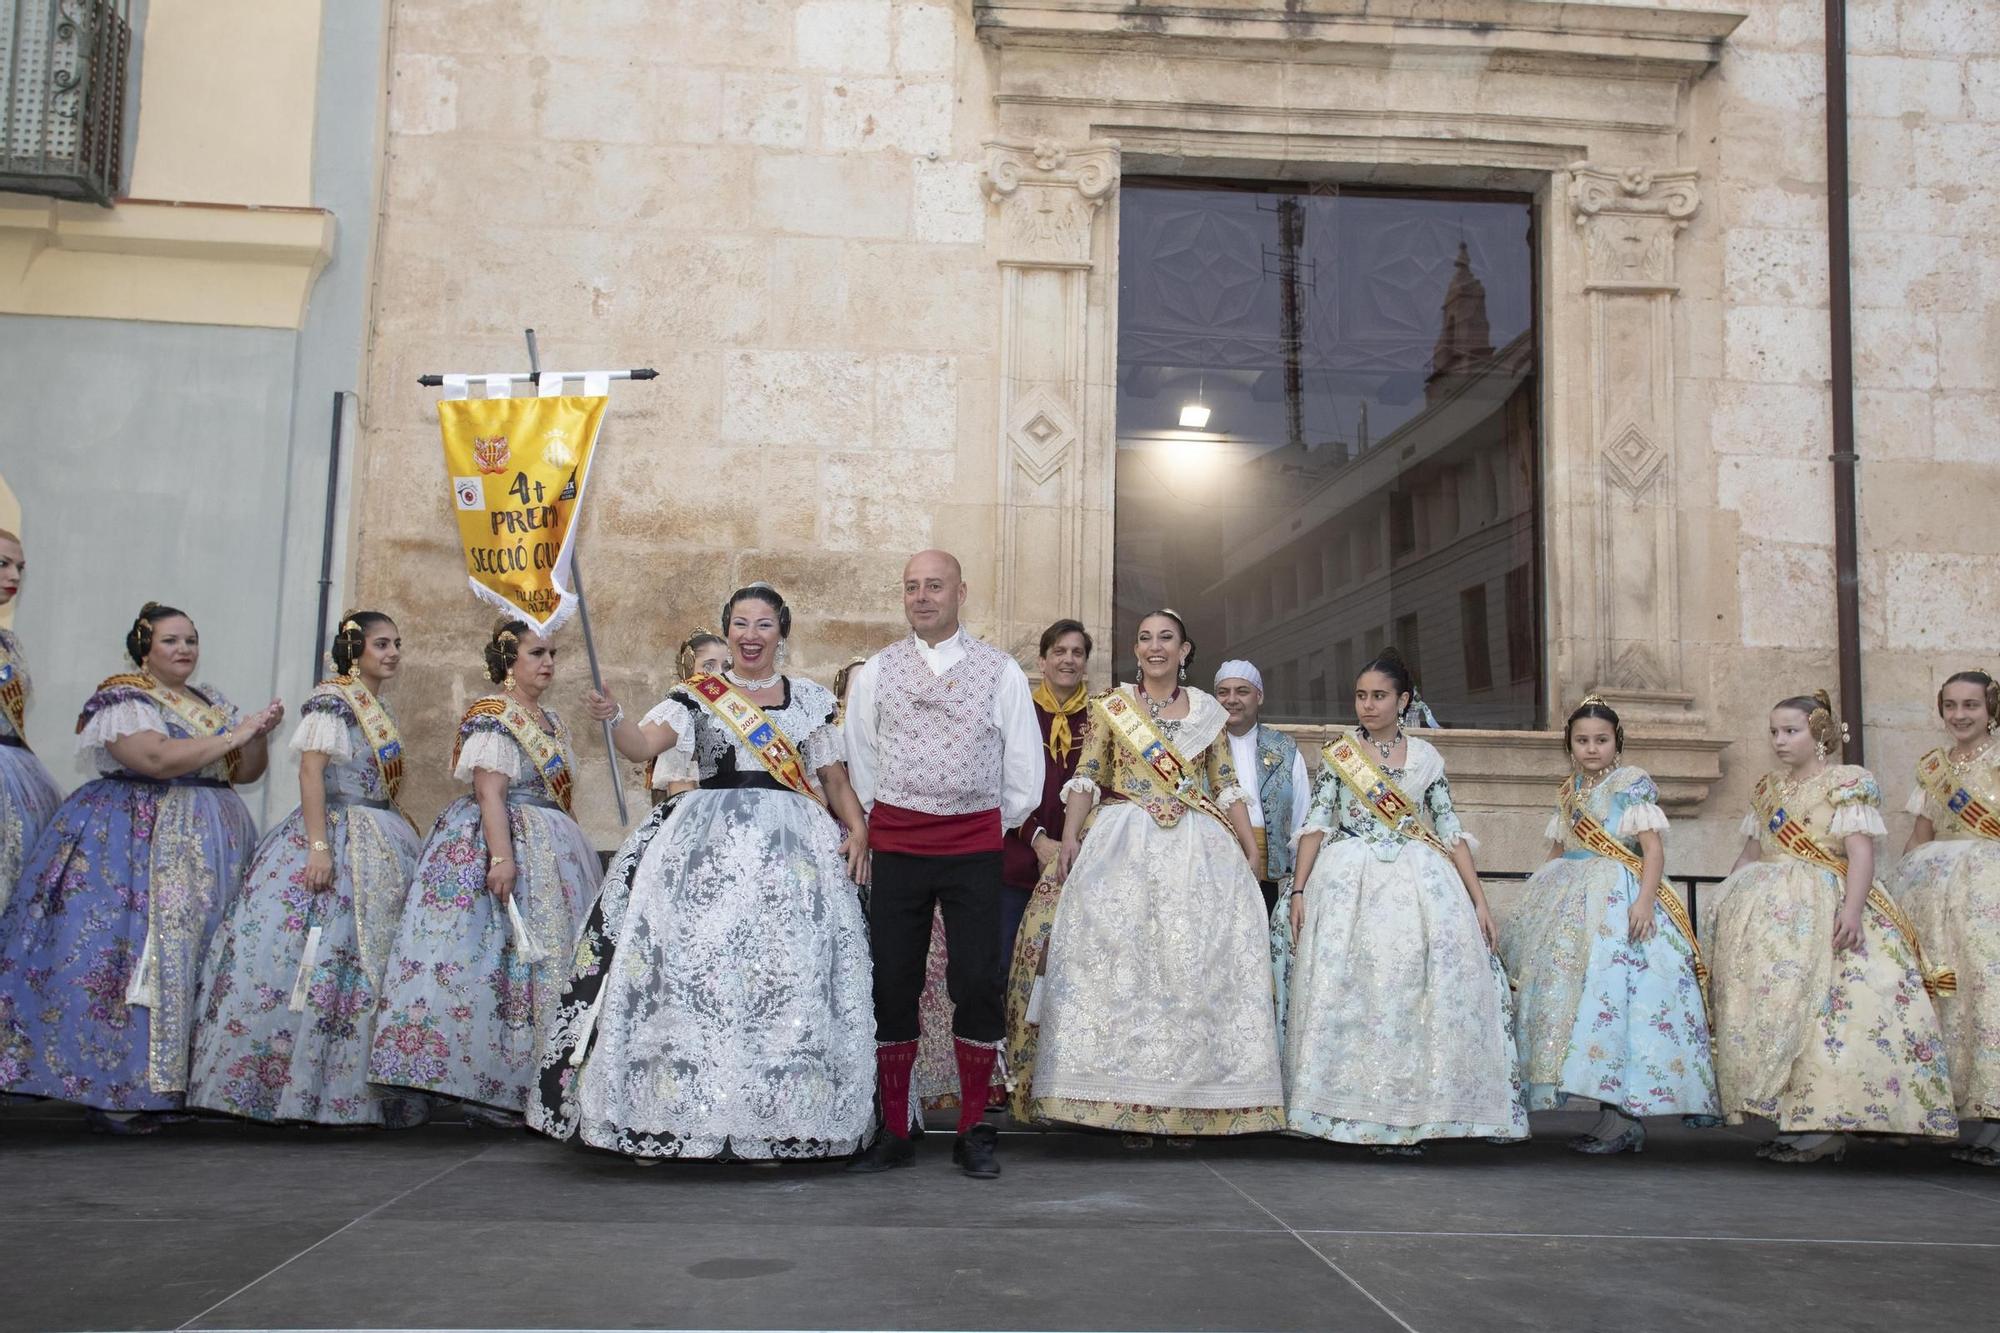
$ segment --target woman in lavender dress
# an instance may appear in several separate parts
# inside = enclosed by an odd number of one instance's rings
[[[306,1121],[332,1125],[410,1125],[424,1119],[423,1101],[386,1095],[367,1082],[367,1068],[385,967],[422,841],[396,804],[404,765],[399,732],[380,694],[399,669],[402,643],[394,621],[380,612],[356,611],[343,617],[331,650],[336,675],[314,687],[290,744],[299,755],[301,805],[260,843],[245,885],[206,955],[191,1065],[189,1104],[264,1121]]]
[[[85,704],[79,723],[78,751],[102,776],[70,794],[38,839],[0,924],[0,1090],[80,1102],[100,1132],[145,1133],[183,1105],[199,962],[209,939],[240,886],[255,837],[249,813],[230,785],[259,778],[267,764],[266,735],[283,720],[283,704],[275,700],[247,718],[211,687],[188,684],[199,659],[198,633],[185,612],[148,602],[126,636],[127,653],[138,671],[105,679]]]
[[[0,912],[5,910],[26,854],[61,802],[61,794],[42,763],[27,746],[24,730],[25,714],[31,684],[16,636],[0,628]],[[25,556],[18,536],[0,528],[0,607],[13,602],[25,574]]]
[[[571,953],[600,876],[600,861],[569,812],[573,754],[568,727],[540,702],[553,677],[556,649],[521,620],[499,624],[485,650],[488,675],[500,689],[470,705],[460,725],[454,775],[475,788],[442,812],[423,848],[389,958],[368,1073],[374,1083],[431,1092],[461,1101],[470,1118],[492,1124],[520,1125],[535,1074],[538,1034],[552,1023],[568,974]]]

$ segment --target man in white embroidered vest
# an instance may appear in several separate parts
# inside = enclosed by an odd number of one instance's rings
[[[1293,870],[1294,857],[1293,841],[1305,824],[1313,790],[1303,758],[1290,737],[1259,722],[1265,694],[1260,670],[1248,660],[1225,661],[1218,670],[1213,693],[1230,717],[1226,729],[1239,784],[1257,796],[1246,804],[1256,842],[1257,862],[1255,867],[1268,914],[1275,906],[1281,882]]]
[[[1000,922],[1004,834],[1034,811],[1042,790],[1041,736],[1026,675],[1008,654],[966,634],[958,621],[967,590],[956,558],[932,549],[912,557],[903,574],[904,609],[913,634],[872,657],[853,676],[845,727],[850,779],[869,816],[873,871],[869,913],[874,974],[878,1078],[885,1132],[849,1169],[870,1172],[914,1164],[909,1093],[934,904],[942,913],[961,1100],[953,1160],[971,1177],[997,1177],[996,1131],[982,1122],[995,1060],[1004,1043],[1004,975]]]

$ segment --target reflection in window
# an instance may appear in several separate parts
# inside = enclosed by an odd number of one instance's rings
[[[1350,191],[1326,185],[1245,186],[1126,178],[1120,197],[1115,603],[1121,677],[1129,678],[1137,616],[1164,604],[1183,613],[1206,666],[1246,656],[1264,672],[1269,718],[1316,721],[1349,717],[1353,672],[1388,641],[1397,643],[1445,725],[1515,728],[1539,726],[1542,678],[1533,212],[1526,197]]]

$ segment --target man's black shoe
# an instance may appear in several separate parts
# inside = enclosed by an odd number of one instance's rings
[[[909,1139],[896,1137],[884,1130],[870,1147],[854,1156],[845,1169],[853,1173],[876,1173],[895,1168],[913,1166],[915,1161],[915,1146]]]
[[[953,1151],[953,1161],[970,1177],[981,1179],[998,1178],[1001,1169],[996,1160],[997,1130],[989,1125],[979,1124],[957,1137]]]

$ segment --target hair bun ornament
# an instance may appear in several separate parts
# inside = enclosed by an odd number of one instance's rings
[[[1580,709],[1592,707],[1609,707],[1607,700],[1598,693],[1590,693],[1583,697],[1576,707]]]

